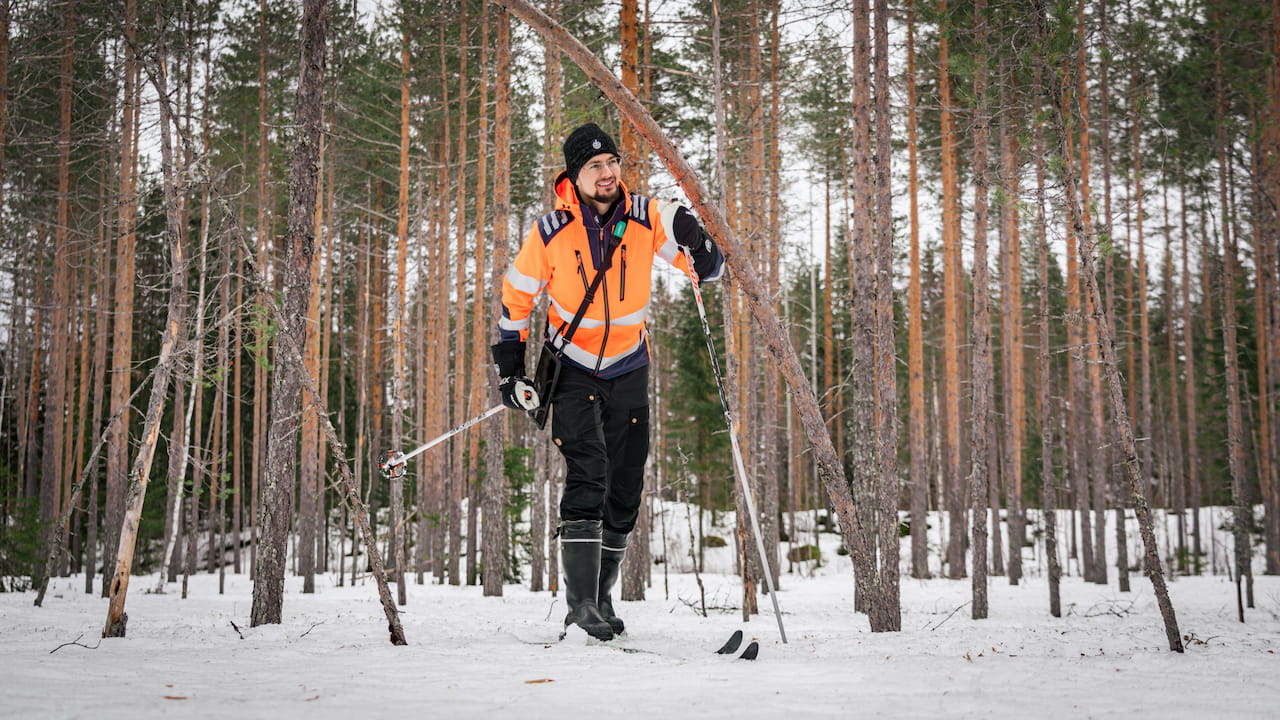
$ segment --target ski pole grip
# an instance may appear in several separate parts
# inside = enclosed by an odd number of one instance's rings
[[[392,479],[403,477],[407,468],[407,459],[403,453],[395,450],[390,450],[385,453],[383,460],[379,464],[379,468],[383,476]]]

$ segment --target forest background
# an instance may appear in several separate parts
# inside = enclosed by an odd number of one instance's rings
[[[855,524],[834,490],[858,498],[858,522],[883,534],[842,550],[890,557],[858,579],[874,605],[895,602],[899,561],[887,538],[910,535],[909,574],[975,578],[975,599],[989,572],[1019,582],[1024,545],[1041,540],[1087,581],[1128,587],[1130,571],[1205,572],[1201,506],[1234,505],[1235,557],[1222,569],[1247,584],[1253,568],[1280,573],[1276,382],[1280,375],[1280,222],[1280,6],[1235,0],[877,3],[694,2],[547,3],[542,8],[607,64],[689,158],[732,234],[731,275],[707,296],[772,571],[813,549],[800,528]],[[311,27],[295,2],[1,2],[0,36],[0,354],[0,574],[6,590],[38,587],[46,576],[83,573],[86,591],[108,595],[124,561],[171,583],[196,572],[295,572],[310,590],[316,573],[335,572],[339,585],[380,566],[359,543],[377,537],[391,581],[459,584],[556,586],[555,519],[560,459],[545,437],[515,413],[458,435],[390,481],[375,473],[383,452],[428,441],[496,403],[489,360],[498,284],[515,242],[548,207],[564,134],[589,119],[619,134],[627,186],[646,195],[680,196],[668,168],[574,62],[495,4],[478,1],[327,5],[324,73],[299,76],[299,28]],[[663,274],[653,298],[653,446],[648,495],[744,516],[702,333],[686,282]],[[780,318],[841,468],[835,480],[809,448],[801,397],[780,363],[761,362],[769,330],[751,320],[762,301]],[[1164,558],[1127,558],[1127,540],[1148,506],[1175,519]],[[623,576],[623,597],[637,599],[651,582],[653,514],[645,512]],[[736,544],[748,613],[765,570],[740,521]],[[298,157],[316,130],[307,222],[297,224]],[[943,511],[944,542],[927,544],[927,511]],[[1027,509],[1069,508],[1063,528],[1045,522]],[[295,103],[309,88],[318,100],[309,122]]]

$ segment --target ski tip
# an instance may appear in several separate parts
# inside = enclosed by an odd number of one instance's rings
[[[739,657],[742,660],[754,660],[757,658],[759,650],[759,644],[755,641],[751,641]]]
[[[737,651],[741,644],[743,639],[743,634],[742,630],[736,630],[723,646],[716,651],[717,654],[731,654]]]

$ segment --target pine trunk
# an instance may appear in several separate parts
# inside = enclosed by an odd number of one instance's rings
[[[1041,439],[1041,468],[1044,536],[1048,570],[1049,610],[1052,617],[1061,617],[1060,583],[1061,571],[1058,555],[1057,530],[1057,482],[1053,459],[1055,447],[1054,426],[1057,421],[1052,410],[1052,376],[1050,372],[1049,317],[1049,249],[1046,218],[1044,126],[1042,122],[1036,121],[1033,137],[1036,179],[1038,255],[1039,339],[1037,401]],[[1043,88],[1039,88],[1037,100],[1043,102]]]
[[[1267,357],[1269,364],[1270,398],[1276,398],[1276,383],[1280,382],[1280,332],[1280,283],[1274,274],[1280,263],[1280,0],[1271,0],[1271,24],[1266,45],[1272,62],[1267,74],[1267,99],[1263,114],[1264,121],[1260,141],[1260,151],[1255,155],[1260,166],[1254,177],[1259,179],[1255,191],[1260,212],[1263,236],[1260,244],[1267,248],[1267,272],[1272,275],[1268,280],[1267,304],[1269,308],[1267,335],[1272,343]],[[1272,472],[1263,476],[1263,500],[1265,511],[1265,573],[1271,575],[1280,574],[1280,483],[1278,462],[1271,462]],[[1273,454],[1280,454],[1280,423],[1273,418],[1270,444]]]
[[[1082,299],[1085,315],[1085,327],[1087,348],[1089,429],[1088,478],[1085,484],[1091,494],[1093,541],[1092,545],[1094,581],[1100,584],[1107,583],[1106,540],[1106,499],[1108,468],[1106,445],[1104,441],[1105,409],[1099,342],[1099,318],[1103,316],[1102,305],[1086,292]],[[1088,43],[1084,7],[1083,2],[1077,6],[1077,25],[1078,39],[1076,96],[1079,107],[1081,125],[1079,133],[1080,151],[1080,180],[1081,200],[1085,233],[1092,237],[1094,232],[1091,161],[1090,120],[1088,85]]]
[[[291,163],[286,239],[287,256],[283,264],[283,293],[282,324],[273,345],[279,358],[306,346],[306,315],[310,296],[311,262],[314,251],[314,224],[321,124],[321,100],[325,66],[325,33],[327,24],[325,0],[304,0],[300,37],[301,64],[295,111],[298,129]],[[266,481],[263,491],[261,526],[262,542],[255,570],[251,626],[281,622],[287,542],[293,507],[297,453],[296,443],[300,417],[304,367],[299,363],[282,363],[273,374],[271,417]]]
[[[971,436],[971,474],[970,481],[972,520],[972,619],[985,619],[988,615],[987,581],[988,571],[988,539],[987,514],[989,473],[988,460],[988,413],[992,411],[990,393],[992,382],[988,270],[987,249],[989,189],[988,170],[989,140],[989,113],[986,101],[987,75],[984,45],[987,33],[985,0],[975,0],[973,12],[977,53],[973,89],[976,103],[973,120],[973,169],[974,181],[973,328]]]
[[[469,43],[467,4],[462,2],[459,32],[460,37],[458,103],[455,210],[456,235],[455,301],[453,402],[454,424],[462,422],[466,407],[467,349],[469,345],[465,319],[467,315],[466,296],[466,186],[468,147],[468,97],[467,50]],[[467,494],[464,465],[465,445],[469,439],[466,433],[452,439],[453,464],[446,481],[448,487],[446,500],[448,521],[447,573],[451,585],[462,585],[462,503]]]
[[[639,17],[638,0],[621,0],[620,23],[621,67],[621,80],[623,85],[636,96],[641,96],[639,73],[639,37],[638,33]],[[621,122],[619,130],[619,150],[624,161],[622,181],[628,188],[639,189],[641,177],[646,174],[646,168],[635,161],[641,156],[640,147],[640,138],[633,126],[627,122]]]
[[[1224,372],[1226,377],[1227,447],[1232,497],[1235,506],[1232,528],[1234,551],[1234,575],[1239,623],[1245,622],[1244,578],[1251,575],[1252,547],[1250,536],[1252,521],[1252,509],[1246,495],[1245,483],[1244,432],[1242,415],[1237,333],[1236,283],[1237,265],[1237,239],[1228,204],[1227,117],[1223,70],[1222,10],[1220,1],[1214,12],[1216,62],[1215,66],[1217,155],[1221,228],[1223,239],[1223,259],[1220,304],[1223,321]]]
[[[58,161],[58,190],[53,252],[50,262],[53,268],[52,285],[53,295],[49,331],[49,359],[45,398],[45,413],[38,517],[43,529],[44,541],[40,544],[42,555],[51,550],[54,521],[61,509],[64,462],[62,448],[67,427],[68,381],[71,334],[70,310],[72,303],[74,273],[71,266],[70,229],[71,220],[70,191],[73,75],[75,18],[73,11],[65,16],[63,32],[63,49],[59,64],[59,127],[57,143]],[[37,561],[36,568],[43,568],[45,557]]]
[[[121,129],[121,154],[118,199],[117,238],[115,272],[114,327],[112,343],[110,414],[113,419],[108,428],[105,528],[102,597],[108,597],[110,578],[115,566],[115,550],[119,543],[119,532],[123,521],[126,484],[126,464],[128,459],[130,414],[128,400],[131,391],[133,320],[136,266],[136,230],[134,225],[137,208],[136,181],[138,154],[136,138],[139,97],[138,85],[139,63],[135,50],[137,34],[137,0],[127,0],[125,7],[125,36],[126,40]]]
[[[851,483],[856,511],[863,527],[875,527],[880,469],[876,396],[876,314],[874,206],[872,131],[871,62],[871,33],[868,0],[854,0],[853,5],[853,112],[850,145],[851,164],[850,189],[852,198],[848,263],[852,293],[850,305],[851,336],[850,409],[850,453]],[[870,583],[858,582],[856,609],[867,609],[882,590],[877,580]],[[868,538],[871,552],[878,555],[877,538]]]
[[[892,135],[890,118],[889,29],[889,13],[887,0],[875,0],[875,15],[873,27],[875,91],[875,209],[874,250],[876,258],[876,395],[878,415],[878,459],[879,476],[876,482],[876,501],[879,516],[876,528],[879,539],[879,586],[877,604],[894,630],[901,628],[900,613],[893,609],[900,608],[900,559],[898,450],[896,364],[893,282],[893,244],[891,166]]]
[[[950,529],[946,547],[947,578],[957,579],[965,577],[965,518],[960,439],[960,342],[962,325],[961,308],[961,275],[963,271],[961,254],[959,188],[957,164],[957,132],[955,126],[952,82],[949,66],[949,42],[944,27],[939,36],[939,70],[941,131],[942,215],[944,333],[943,346],[943,476]],[[947,0],[940,0],[938,11],[945,16],[948,6]]]
[[[1018,585],[1022,577],[1022,552],[1026,539],[1026,518],[1023,503],[1023,448],[1026,432],[1025,381],[1023,333],[1022,280],[1020,225],[1020,144],[1012,113],[1005,113],[1000,122],[1001,146],[1001,172],[1004,185],[1001,208],[1003,246],[1001,252],[1001,333],[1002,337],[1004,432],[1003,454],[1005,485],[1007,497],[1008,557],[1007,575],[1011,585]],[[1018,95],[1018,88],[1009,86],[1016,81],[1008,75],[1009,66],[1005,63],[1001,87],[1002,107],[1009,107],[1013,97]]]
[[[910,510],[912,577],[922,579],[930,577],[928,562],[928,505],[929,479],[926,441],[923,336],[923,285],[921,276],[918,166],[918,129],[916,92],[915,19],[914,0],[907,0],[907,105],[910,247],[910,277],[908,291],[908,317],[909,437],[910,459],[909,474],[911,490]]]
[[[487,24],[496,26],[494,80],[494,136],[493,209],[493,252],[487,285],[476,305],[495,317],[501,310],[497,308],[504,275],[508,264],[510,171],[510,23],[508,14],[501,8],[496,8],[496,17],[488,15]],[[481,578],[484,596],[502,596],[509,560],[507,509],[507,481],[505,471],[506,417],[502,421],[490,423],[485,429],[485,472],[482,496],[482,525],[481,552],[485,561]],[[484,405],[491,406],[500,401],[496,387],[482,378]],[[491,323],[490,340],[498,342],[496,327]],[[486,362],[478,361],[481,368],[488,369]],[[479,338],[487,335],[476,331]],[[483,346],[480,353],[488,352]]]

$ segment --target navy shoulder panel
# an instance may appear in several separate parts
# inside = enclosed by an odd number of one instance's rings
[[[556,210],[539,218],[537,222],[538,226],[544,246],[550,243],[551,239],[571,222],[572,218],[571,214],[563,210]]]
[[[652,224],[649,212],[649,206],[650,198],[632,192],[631,197],[630,210],[628,214],[628,218],[638,223],[647,229],[652,229]]]

